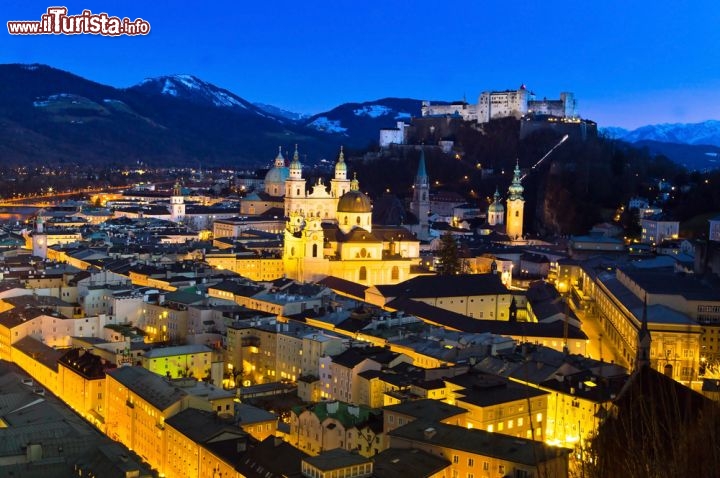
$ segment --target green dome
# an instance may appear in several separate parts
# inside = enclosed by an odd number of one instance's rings
[[[284,166],[280,167],[275,166],[269,170],[265,177],[265,184],[272,183],[280,183],[284,184],[285,180],[289,179],[289,168]]]
[[[493,202],[488,208],[488,212],[491,213],[504,213],[504,206],[499,202]]]

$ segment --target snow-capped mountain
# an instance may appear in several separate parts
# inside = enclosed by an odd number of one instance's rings
[[[128,89],[146,93],[154,93],[190,101],[196,104],[232,109],[237,111],[244,110],[248,113],[253,113],[267,118],[282,119],[279,115],[272,114],[229,91],[191,75],[179,74],[145,79],[140,83]]]
[[[235,94],[190,75],[174,75],[148,79],[135,86],[120,89],[96,83],[68,72],[43,65],[0,64],[0,125],[0,156],[5,164],[25,164],[78,162],[93,164],[121,164],[130,159],[137,159],[153,165],[180,165],[196,163],[201,157],[203,165],[241,165],[264,164],[275,156],[278,145],[288,148],[299,142],[304,153],[311,157],[329,157],[337,153],[340,142],[338,138],[264,111]]]
[[[308,127],[326,133],[342,135],[347,138],[349,143],[359,146],[365,146],[370,142],[378,140],[379,129],[395,127],[398,121],[409,121],[411,117],[418,117],[421,113],[421,100],[401,98],[385,98],[374,101],[361,103],[349,103],[343,104],[329,111],[312,116],[304,124]]]
[[[621,128],[604,128],[603,131],[610,137],[634,143],[642,141],[653,141],[669,143],[697,145],[709,145],[720,146],[720,121],[714,120],[710,120],[698,123],[682,123],[647,125],[631,131],[624,130]]]
[[[293,121],[300,121],[310,117],[308,114],[298,113],[286,110],[272,105],[259,102],[254,102],[253,105],[268,113],[274,116],[289,119]]]
[[[599,128],[601,134],[611,139],[621,139],[629,133],[630,131],[624,128],[611,126],[612,127],[603,127]]]

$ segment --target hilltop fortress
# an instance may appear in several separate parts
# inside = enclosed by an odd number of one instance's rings
[[[467,121],[477,121],[482,124],[494,119],[513,116],[519,118],[528,114],[547,115],[565,118],[573,118],[577,116],[576,109],[577,104],[573,92],[562,92],[559,99],[555,100],[542,99],[537,101],[534,94],[527,89],[525,85],[521,85],[517,90],[489,91],[482,92],[479,96],[477,104],[472,104],[462,101],[449,104],[432,104],[428,101],[424,101],[422,105],[422,116],[443,116],[447,115],[458,116]]]

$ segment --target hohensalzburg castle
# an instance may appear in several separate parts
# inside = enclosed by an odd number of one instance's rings
[[[471,104],[464,101],[440,105],[431,104],[428,100],[422,103],[422,116],[441,116],[446,115],[459,116],[468,121],[477,121],[482,124],[494,119],[508,117],[514,117],[519,118],[527,114],[549,115],[566,118],[576,117],[576,101],[573,93],[567,92],[560,93],[560,100],[536,100],[534,94],[523,85],[519,89],[502,91],[486,91],[481,93],[476,104]]]

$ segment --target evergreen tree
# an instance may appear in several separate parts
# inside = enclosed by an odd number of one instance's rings
[[[454,275],[459,273],[461,266],[458,247],[454,237],[450,232],[447,232],[441,236],[441,241],[438,255],[440,260],[439,271],[440,275]]]

